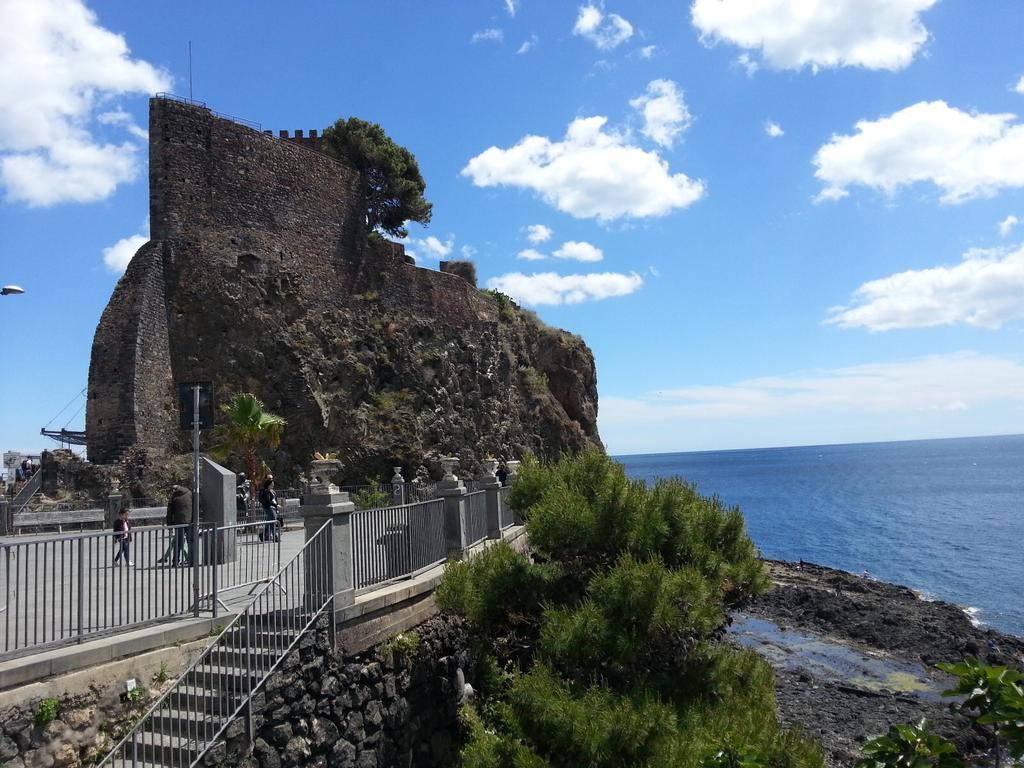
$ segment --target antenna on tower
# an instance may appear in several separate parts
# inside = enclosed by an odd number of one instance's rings
[[[188,45],[188,58],[189,80],[189,100],[192,101],[193,99],[192,76],[192,42],[193,41],[189,40]]]

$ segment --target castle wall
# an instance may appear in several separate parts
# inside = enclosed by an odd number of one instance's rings
[[[173,436],[174,401],[164,289],[163,261],[160,244],[151,241],[141,248],[118,283],[111,299],[104,311],[94,337],[87,394],[86,425],[88,458],[94,463],[112,463],[123,450],[134,445],[159,451],[165,450]]]
[[[400,245],[368,238],[358,174],[313,148],[309,136],[279,138],[218,117],[205,108],[160,97],[150,102],[150,242],[135,256],[103,315],[93,344],[87,420],[88,450],[92,461],[111,462],[128,446],[138,445],[156,452],[171,450],[178,437],[174,381],[211,380],[219,403],[237,392],[251,392],[289,420],[283,444],[270,461],[276,472],[296,476],[314,450],[341,450],[351,471],[363,477],[429,457],[463,452],[468,466],[487,453],[555,455],[596,441],[596,389],[590,352],[576,337],[551,336],[526,315],[500,320],[496,302],[458,276],[413,266]],[[566,379],[547,393],[534,386],[548,374]]]

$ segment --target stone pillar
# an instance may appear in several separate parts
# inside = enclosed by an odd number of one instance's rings
[[[320,478],[311,485],[307,494],[303,497],[301,510],[307,542],[325,523],[330,522],[332,540],[331,561],[335,610],[354,604],[355,594],[352,525],[352,514],[356,506],[350,501],[348,493],[341,492],[321,474]],[[316,574],[321,572],[320,567],[324,564],[313,562],[321,553],[314,547],[307,555],[309,564],[306,568],[306,594],[316,601],[319,597],[319,585],[314,582]]]
[[[390,481],[392,486],[392,503],[396,506],[405,504],[405,480],[401,473],[401,467],[393,467],[394,474]]]
[[[464,497],[467,491],[461,480],[454,474],[454,470],[458,463],[458,459],[454,457],[447,457],[440,459],[444,470],[444,475],[437,487],[437,497],[444,499],[445,511],[445,524],[447,548],[449,554],[461,559],[466,548],[465,502]]]
[[[206,457],[200,457],[200,500],[201,522],[220,528],[233,525],[237,522],[236,487],[236,475],[222,466]],[[234,530],[222,532],[215,536],[216,544],[216,562],[220,564],[234,560],[236,556],[236,542]],[[213,552],[203,552],[203,562],[209,564],[212,560]]]
[[[492,539],[501,538],[502,520],[502,515],[500,493],[501,483],[496,474],[498,460],[488,458],[483,461],[484,472],[478,479],[478,489],[485,491],[487,514],[487,538]]]
[[[124,497],[118,486],[114,485],[107,497],[106,514],[106,529],[110,530],[122,507],[124,502]]]

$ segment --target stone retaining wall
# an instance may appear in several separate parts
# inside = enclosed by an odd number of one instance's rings
[[[473,666],[468,633],[459,619],[439,615],[414,630],[421,642],[414,659],[376,650],[349,658],[331,652],[325,628],[310,634],[286,660],[282,670],[271,677],[264,691],[253,702],[257,738],[250,756],[241,722],[231,724],[228,743],[212,750],[206,760],[207,765],[233,765],[254,768],[289,768],[293,766],[314,766],[338,768],[430,767],[444,764],[458,747],[458,670],[471,677]]]
[[[256,737],[251,751],[241,719],[228,726],[226,741],[212,748],[204,760],[207,766],[250,768],[286,768],[308,766],[340,768],[429,767],[443,764],[458,748],[459,669],[469,680],[474,668],[468,633],[459,618],[436,616],[415,629],[420,648],[411,659],[383,651],[387,643],[364,653],[349,656],[331,650],[326,626],[308,634],[253,700]],[[147,694],[136,701],[126,701],[117,682],[59,696],[57,714],[49,723],[36,723],[44,698],[28,697],[22,704],[0,708],[0,768],[73,768],[98,762],[172,680],[158,683],[149,670],[140,668],[139,682]]]

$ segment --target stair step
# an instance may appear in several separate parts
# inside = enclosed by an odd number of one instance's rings
[[[246,679],[251,680],[251,685],[255,685],[260,679],[259,670],[255,669],[250,673],[245,669],[237,666],[216,664],[202,664],[189,672],[188,677],[190,683],[217,692],[223,689],[236,691],[244,689]]]
[[[251,659],[252,668],[256,670],[266,669],[277,660],[279,654],[266,647],[252,647],[248,648],[227,648],[219,650],[209,656],[209,661],[215,664],[224,664],[244,669]]]
[[[195,741],[183,736],[171,735],[147,730],[139,732],[125,746],[124,756],[128,759],[126,761],[130,766],[134,759],[160,765],[166,768],[187,768],[198,755],[201,747]]]
[[[225,699],[218,690],[212,689],[197,685],[187,685],[178,687],[169,700],[169,702],[173,707],[197,712],[216,711]]]
[[[228,711],[229,703],[221,700],[212,710],[176,709],[162,709],[152,715],[147,727],[148,731],[162,734],[177,735],[199,735],[201,741],[205,741],[204,734],[212,734],[213,723],[226,719],[231,712]]]

